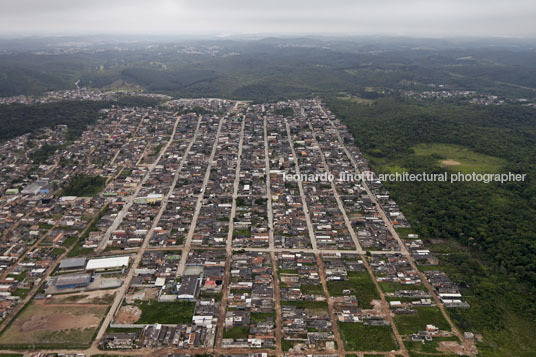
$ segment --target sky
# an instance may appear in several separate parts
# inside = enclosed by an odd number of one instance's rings
[[[195,0],[191,1],[167,0],[0,0],[0,36],[117,34],[122,35],[196,35],[277,34],[330,34],[415,36],[422,37],[536,37],[536,0],[306,0]]]

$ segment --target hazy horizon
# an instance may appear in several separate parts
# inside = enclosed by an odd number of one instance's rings
[[[277,0],[267,3],[253,2],[242,0],[217,1],[213,0],[187,1],[159,0],[150,1],[132,0],[77,2],[62,0],[20,0],[15,2],[4,3],[0,15],[0,37],[7,38],[35,36],[137,35],[154,36],[199,36],[254,35],[269,34],[284,36],[301,35],[360,36],[364,35],[379,36],[439,38],[465,37],[536,38],[536,27],[533,22],[536,17],[536,3],[528,0],[518,0],[508,3],[497,0],[476,0],[472,1],[450,0],[425,1],[421,0],[400,1],[394,0],[372,1],[353,1],[345,0],[329,3],[317,0],[292,2]]]

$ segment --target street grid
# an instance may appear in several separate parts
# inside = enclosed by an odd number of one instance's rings
[[[347,161],[355,172],[360,173],[361,169],[345,143],[338,129],[338,125],[319,99],[285,102],[281,107],[293,109],[294,115],[277,115],[266,105],[251,105],[241,102],[233,102],[225,114],[219,114],[217,127],[209,141],[202,143],[211,150],[205,161],[206,166],[199,192],[189,194],[195,201],[195,209],[183,244],[161,247],[149,245],[155,233],[160,227],[160,221],[179,182],[180,176],[191,162],[190,154],[195,143],[204,139],[198,135],[205,119],[217,115],[212,113],[197,115],[195,130],[173,175],[173,180],[160,203],[160,207],[141,245],[129,251],[135,257],[124,277],[122,286],[114,290],[115,298],[95,337],[93,344],[85,350],[52,350],[48,352],[98,354],[103,353],[99,345],[130,287],[131,282],[145,252],[181,250],[181,258],[177,267],[176,277],[180,279],[187,269],[192,251],[223,251],[225,255],[225,272],[214,346],[180,349],[180,353],[213,353],[219,355],[265,352],[269,355],[283,355],[282,342],[289,335],[283,331],[281,288],[278,263],[282,254],[314,254],[319,281],[332,330],[335,348],[330,350],[323,347],[303,349],[301,353],[342,355],[352,353],[357,354],[408,355],[403,338],[398,331],[387,299],[368,260],[370,256],[400,254],[408,261],[412,269],[418,272],[419,277],[450,327],[450,332],[462,343],[467,354],[471,355],[472,347],[450,318],[439,296],[421,272],[389,218],[381,207],[366,181],[358,183],[377,208],[376,213],[398,245],[399,249],[367,250],[362,247],[354,224],[349,216],[335,182],[328,182],[329,188],[322,187],[323,192],[331,192],[333,204],[330,208],[336,217],[342,219],[339,224],[347,232],[349,240],[336,246],[319,246],[317,234],[321,230],[312,218],[310,190],[321,186],[297,181],[298,206],[305,219],[306,235],[309,239],[308,246],[287,247],[276,244],[274,234],[280,227],[275,226],[281,219],[274,219],[274,202],[285,198],[274,196],[273,190],[279,183],[271,180],[280,175],[278,164],[299,175],[302,171],[301,162],[315,156],[322,167],[317,168],[329,173],[333,168],[327,160],[329,156],[322,150],[323,144],[341,148]],[[380,297],[378,307],[392,330],[398,349],[391,351],[357,351],[345,350],[345,343],[338,327],[337,312],[328,287],[323,259],[324,254],[353,254],[361,260]],[[242,254],[268,254],[272,274],[273,304],[276,315],[273,328],[274,348],[223,347],[224,332],[232,281],[231,266],[233,257]],[[241,173],[244,168],[253,164],[242,162],[244,140],[247,121],[258,121],[262,128],[263,157],[259,159],[263,165],[265,190],[261,195],[266,201],[267,227],[268,241],[266,246],[244,247],[232,245],[238,198],[244,196],[239,193],[242,188]],[[207,195],[206,190],[214,168],[218,169],[219,144],[223,127],[235,118],[241,121],[239,127],[227,126],[225,130],[237,130],[238,143],[230,150],[236,150],[232,191],[220,195],[230,197],[232,201],[228,223],[227,237],[224,244],[198,245],[192,244],[198,225],[200,213],[207,199],[218,199],[218,192]],[[192,120],[192,117],[176,113],[176,117],[170,137],[152,164],[145,166],[145,173],[105,233],[104,238],[96,249],[96,254],[105,255],[110,238],[122,223],[138,195],[165,154],[172,146],[177,128],[181,120]],[[176,348],[164,347],[160,348],[141,348],[127,351],[128,355],[160,355],[178,352]],[[270,150],[275,146],[280,145],[290,151],[286,157],[282,153],[276,160]],[[320,142],[327,137],[322,133],[328,130],[335,133],[336,142]],[[273,134],[274,124],[279,127],[281,135],[274,140],[267,138]],[[300,135],[311,140],[303,151]],[[320,130],[317,126],[320,118],[313,119],[314,115],[320,115],[324,123]],[[126,352],[107,350],[105,354],[120,355]],[[136,135],[145,119],[143,115],[136,129]],[[113,157],[113,163],[119,157],[120,147]],[[207,99],[208,104],[218,99]]]

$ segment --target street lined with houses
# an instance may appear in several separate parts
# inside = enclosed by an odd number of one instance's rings
[[[49,164],[38,165],[32,179],[21,180],[25,187],[3,184],[0,198],[3,208],[0,218],[2,232],[2,289],[3,326],[0,347],[4,352],[33,349],[44,352],[94,354],[169,355],[174,353],[232,355],[339,355],[352,354],[407,355],[424,349],[476,355],[473,333],[457,329],[446,310],[469,307],[456,284],[438,268],[438,260],[414,233],[397,205],[379,180],[286,180],[303,175],[334,175],[369,172],[368,162],[360,152],[346,126],[331,113],[320,99],[305,99],[259,104],[212,98],[169,100],[157,108],[116,108],[106,111],[102,120],[87,129],[79,140],[55,150]],[[21,157],[10,148],[27,146],[29,138],[19,137],[0,147],[4,163],[11,163],[2,182],[19,182],[11,178],[28,176],[32,164],[31,153]],[[59,144],[66,129],[62,127],[47,130],[38,146]],[[45,335],[26,328],[35,314]],[[96,187],[88,196],[77,186]],[[16,170],[12,162],[27,162]]]

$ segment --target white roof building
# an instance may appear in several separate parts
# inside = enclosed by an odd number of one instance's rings
[[[109,269],[127,267],[129,264],[130,256],[121,256],[119,257],[103,258],[93,259],[89,260],[86,266],[86,270],[96,270]]]

